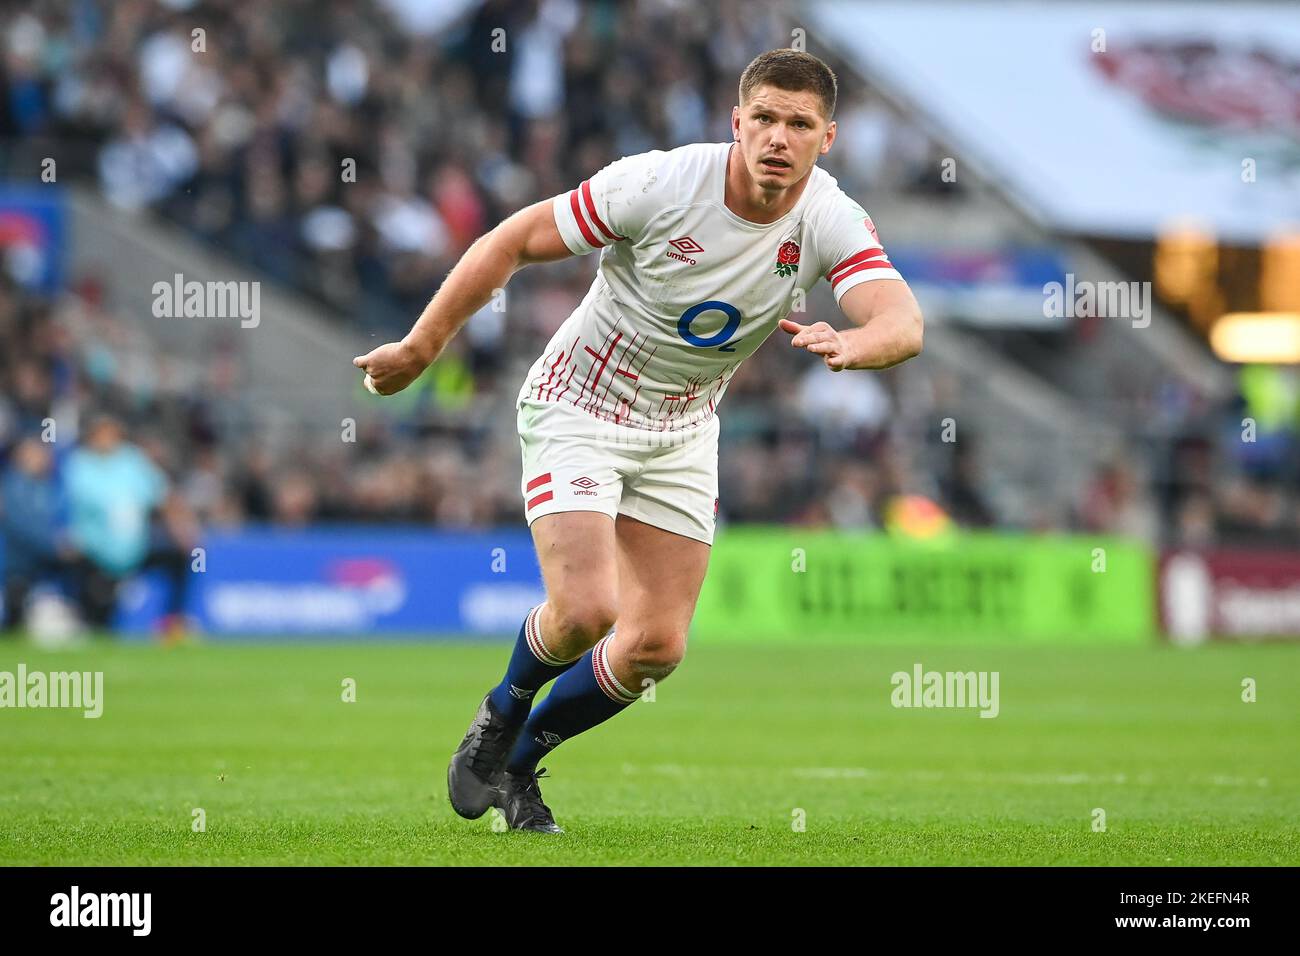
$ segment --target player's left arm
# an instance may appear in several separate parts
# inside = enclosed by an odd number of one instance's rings
[[[839,302],[840,309],[857,327],[847,330],[837,330],[824,321],[805,326],[787,319],[781,320],[780,327],[792,335],[791,344],[821,356],[830,370],[889,368],[920,354],[923,342],[923,316],[915,298],[903,279],[882,278],[856,284],[842,295]]]
[[[906,282],[890,261],[872,221],[862,206],[838,189],[816,211],[811,222],[814,251],[809,262],[830,284],[838,305],[855,327],[842,332],[823,321],[804,326],[787,318],[779,326],[792,336],[790,343],[822,357],[829,370],[882,369],[894,366],[921,353],[924,326],[921,311]]]

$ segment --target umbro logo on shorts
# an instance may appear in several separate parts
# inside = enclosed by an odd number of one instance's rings
[[[582,489],[574,492],[575,495],[596,496],[596,492],[589,489],[596,487],[600,484],[586,476],[582,476],[570,482],[570,484]]]

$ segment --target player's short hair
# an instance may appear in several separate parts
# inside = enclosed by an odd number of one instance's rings
[[[812,54],[784,47],[763,53],[751,61],[741,75],[739,89],[740,104],[744,104],[756,88],[762,85],[770,85],[788,92],[810,91],[816,94],[822,102],[822,114],[829,121],[834,113],[837,96],[837,83],[835,75],[828,65]]]

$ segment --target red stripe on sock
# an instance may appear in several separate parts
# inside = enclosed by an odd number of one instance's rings
[[[525,623],[525,638],[532,653],[540,662],[552,666],[558,666],[556,657],[548,652],[541,640],[539,623],[540,615],[540,605],[530,612]]]
[[[620,703],[631,703],[628,699],[618,692],[618,686],[613,676],[605,656],[605,648],[608,638],[604,638],[597,646],[596,650],[593,654],[593,668],[598,684],[603,692],[614,701]]]

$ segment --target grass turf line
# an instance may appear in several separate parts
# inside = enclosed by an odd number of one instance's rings
[[[472,822],[455,817],[445,798],[445,766],[485,690],[500,677],[508,646],[452,643],[210,644],[175,648],[103,644],[55,654],[8,640],[0,644],[0,670],[103,670],[105,714],[96,720],[68,710],[0,710],[0,864],[492,864],[869,864],[1296,865],[1300,858],[1300,646],[1174,648],[693,646],[680,671],[630,711],[556,751],[544,795],[567,833],[557,838],[492,831],[488,817]],[[981,720],[976,711],[894,709],[889,675],[919,662],[928,670],[999,670],[1001,715]],[[1257,680],[1258,702],[1242,703],[1241,680]],[[342,680],[357,681],[356,703],[341,701]],[[206,811],[206,832],[191,831],[193,808]],[[1094,807],[1105,809],[1107,832],[1092,831]],[[806,830],[792,829],[796,809],[804,812]]]

